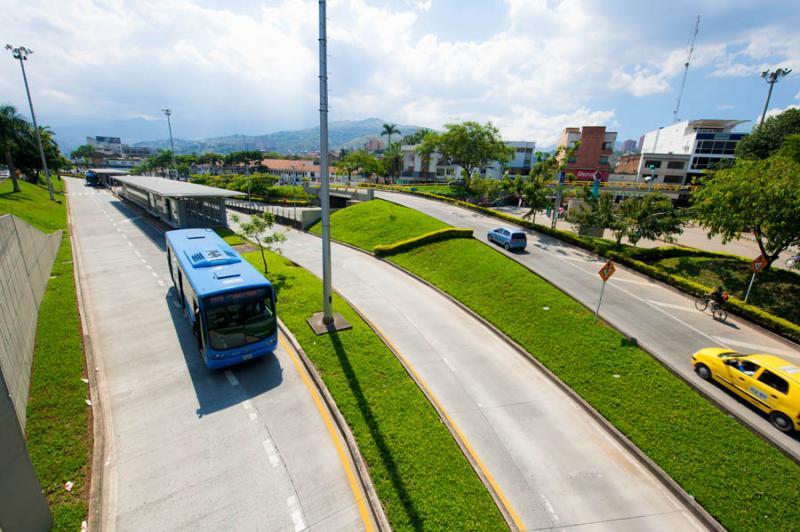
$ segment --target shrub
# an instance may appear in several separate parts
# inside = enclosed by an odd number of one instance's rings
[[[473,229],[457,228],[446,228],[430,232],[420,236],[385,245],[377,245],[373,248],[376,256],[385,256],[397,253],[408,251],[419,246],[441,241],[459,238],[472,238],[473,234]]]

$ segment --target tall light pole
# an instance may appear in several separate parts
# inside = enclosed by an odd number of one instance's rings
[[[172,113],[171,109],[167,108],[161,111],[166,115],[168,122],[169,134],[170,142],[172,157],[172,165],[175,172],[175,178],[177,178],[177,171],[174,145],[172,132],[171,125],[171,120],[170,118]]]
[[[791,73],[791,69],[779,68],[773,71],[765,70],[761,75],[769,85],[768,93],[761,119],[759,125],[764,123],[774,84],[781,78]]]
[[[330,237],[329,163],[328,144],[328,99],[327,76],[326,25],[326,0],[319,0],[319,54],[320,128],[320,156],[321,178],[320,197],[322,220],[322,259],[323,281],[323,312],[315,314],[307,320],[312,329],[318,335],[351,328],[340,314],[334,314],[332,310],[331,254]]]
[[[31,114],[34,130],[36,134],[37,142],[43,168],[45,174],[48,187],[49,197],[51,201],[55,201],[54,194],[49,172],[47,165],[40,133],[35,115],[25,69],[24,64],[28,57],[33,51],[24,47],[17,47],[7,44],[5,48],[11,51],[14,58],[19,60]]]

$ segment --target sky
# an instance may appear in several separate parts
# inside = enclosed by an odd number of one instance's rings
[[[775,85],[770,105],[771,113],[800,104],[800,1],[678,0],[663,1],[579,0],[332,0],[328,2],[328,60],[331,121],[375,117],[391,122],[436,128],[463,120],[491,121],[507,140],[532,140],[542,147],[554,145],[564,126],[607,125],[622,141],[671,123],[695,16],[701,15],[700,28],[679,112],[680,118],[726,118],[747,120],[746,131],[760,118],[768,88],[759,73],[782,66],[795,71]],[[85,125],[87,135],[116,135],[102,128],[115,121],[135,119],[163,123],[162,107],[172,108],[174,135],[186,139],[233,134],[259,134],[318,125],[318,1],[193,0],[26,0],[0,0],[0,35],[9,43],[35,50],[26,65],[39,123],[55,126]],[[0,62],[0,103],[10,103],[29,115],[19,65],[5,49],[6,59]]]

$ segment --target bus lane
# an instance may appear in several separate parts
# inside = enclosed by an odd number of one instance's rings
[[[341,451],[342,437],[329,427],[291,348],[282,337],[276,354],[222,371],[206,370],[187,319],[176,301],[164,251],[163,230],[107,191],[84,187],[82,181],[66,178],[76,259],[86,315],[106,422],[105,448],[100,450],[104,466],[100,528],[110,530],[170,530],[188,528],[195,530],[245,529],[250,530],[371,529],[374,522],[365,510],[363,492],[348,478],[352,465]]]

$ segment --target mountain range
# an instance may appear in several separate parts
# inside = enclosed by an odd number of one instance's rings
[[[319,126],[305,129],[280,131],[262,135],[233,135],[193,139],[174,138],[176,153],[201,153],[208,152],[227,153],[244,150],[260,150],[273,151],[286,154],[297,154],[319,150]],[[85,137],[94,134],[106,136],[120,136],[124,143],[142,147],[169,148],[169,139],[143,140],[163,134],[163,123],[140,119],[111,122],[90,127],[80,126],[54,127],[57,141],[62,151],[67,154],[77,146],[85,143]],[[387,138],[380,135],[384,121],[376,117],[353,121],[332,121],[329,125],[329,143],[331,150],[362,147],[370,138],[378,138],[385,142]],[[417,131],[421,127],[412,125],[397,125],[403,136]],[[398,136],[393,136],[393,140],[399,140]]]

